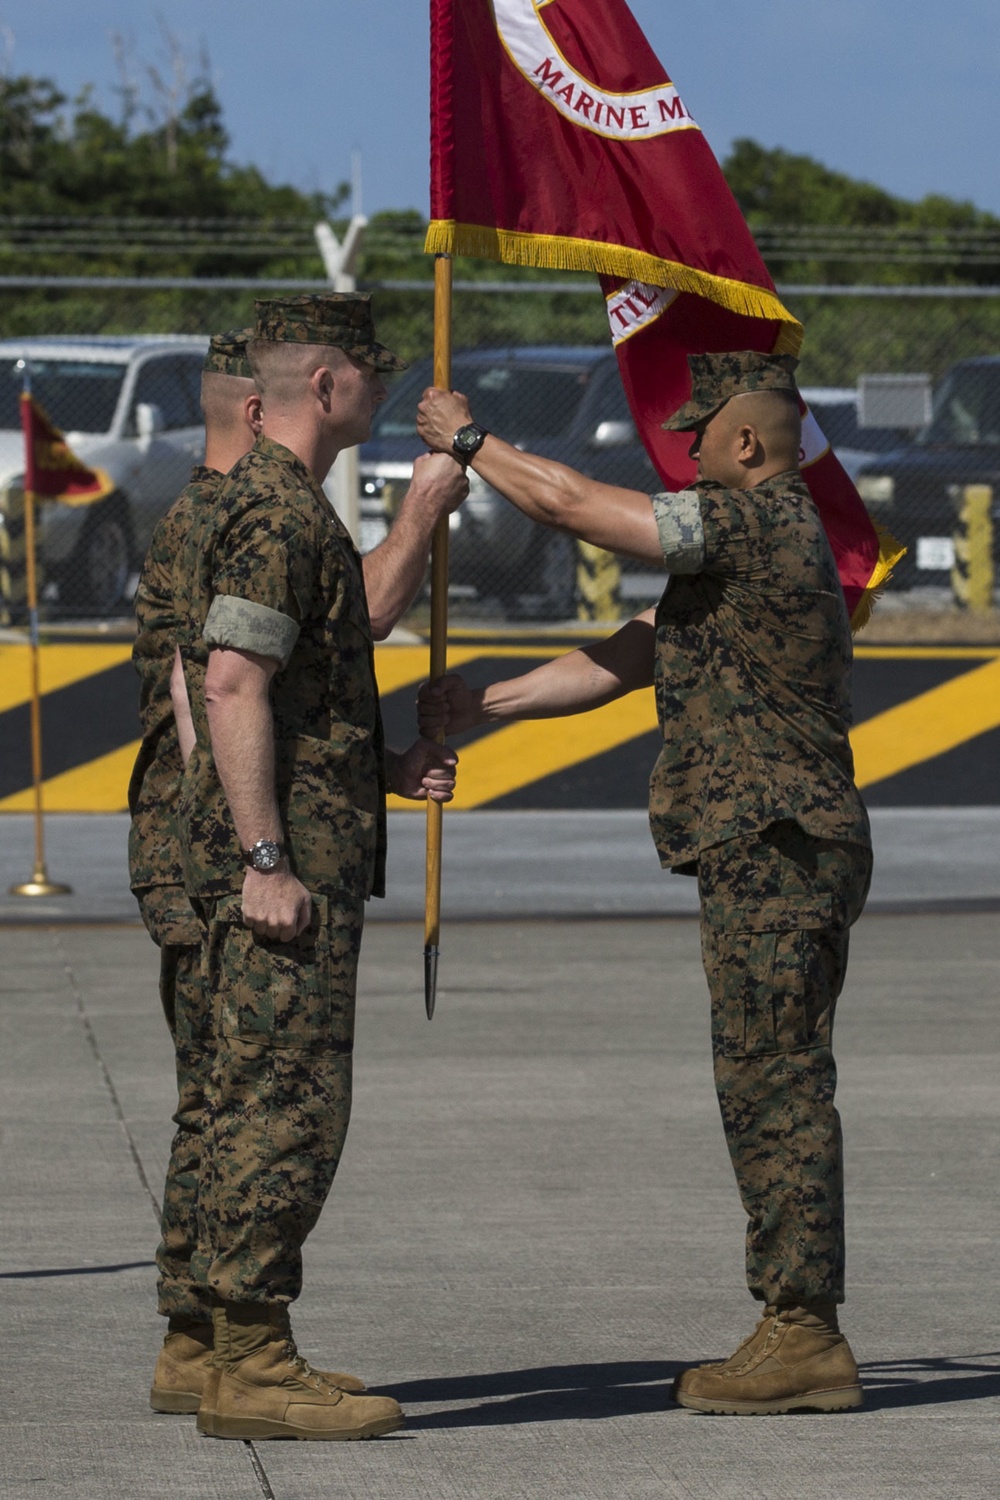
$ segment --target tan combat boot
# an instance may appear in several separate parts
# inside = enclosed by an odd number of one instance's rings
[[[298,1354],[290,1329],[287,1306],[277,1304],[226,1303],[213,1311],[216,1369],[207,1386],[197,1422],[199,1431],[214,1437],[247,1439],[290,1438],[321,1440],[350,1440],[387,1434],[402,1425],[403,1413],[393,1398],[351,1394],[330,1383]]]
[[[206,1379],[211,1368],[214,1338],[212,1323],[181,1317],[170,1317],[166,1335],[156,1363],[150,1395],[150,1404],[154,1411],[173,1414],[192,1414],[198,1411]]]
[[[156,1364],[150,1396],[150,1405],[156,1412],[174,1414],[196,1414],[205,1406],[206,1386],[211,1376],[214,1344],[213,1323],[173,1315],[169,1320],[167,1333]],[[363,1392],[366,1388],[363,1379],[346,1373],[317,1371],[323,1380],[348,1392]]]
[[[796,1411],[834,1412],[861,1407],[863,1395],[853,1354],[838,1327],[836,1305],[815,1303],[807,1307],[767,1307],[756,1329],[727,1361],[687,1369],[674,1381],[673,1398],[682,1406],[705,1413],[743,1415],[781,1414]]]

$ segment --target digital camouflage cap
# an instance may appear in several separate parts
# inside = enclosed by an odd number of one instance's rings
[[[406,369],[408,364],[376,340],[369,295],[361,293],[299,294],[281,299],[259,300],[255,302],[256,323],[254,337],[265,341],[316,344],[338,347],[353,357],[384,371],[393,371]]]
[[[214,334],[211,338],[202,371],[228,375],[243,378],[254,379],[247,356],[247,345],[255,333],[251,327]]]
[[[738,394],[761,391],[772,391],[798,394],[794,374],[798,361],[791,355],[769,355],[751,351],[688,355],[688,362],[691,374],[691,398],[661,427],[670,431],[691,431],[705,422],[724,406],[730,398]]]

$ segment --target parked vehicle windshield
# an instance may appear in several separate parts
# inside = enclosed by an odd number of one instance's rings
[[[925,445],[1000,445],[1000,369],[968,365],[952,369],[946,376],[935,398],[933,414],[929,425],[917,435],[916,442]]]
[[[587,369],[550,367],[525,361],[492,363],[472,362],[456,363],[453,373],[454,386],[468,397],[476,423],[512,441],[527,442],[561,435],[572,423],[585,393],[591,373]],[[432,375],[423,361],[392,387],[389,395],[376,414],[371,437],[375,439],[415,438],[415,408]]]
[[[31,391],[53,423],[63,431],[104,432],[110,429],[125,376],[125,366],[120,364],[44,358],[31,361]],[[22,375],[13,364],[0,364],[0,428],[15,429],[20,427],[19,398],[22,387]]]

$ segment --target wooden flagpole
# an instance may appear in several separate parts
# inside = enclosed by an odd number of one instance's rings
[[[424,968],[425,1006],[428,1019],[432,1018],[435,1007],[440,928],[441,864],[443,810],[442,803],[427,799],[426,879]],[[432,541],[431,568],[430,676],[432,680],[445,673],[447,652],[449,515],[445,514],[438,521]],[[452,261],[449,255],[437,254],[434,264],[435,275],[433,379],[436,388],[451,389],[452,302]],[[443,729],[436,738],[443,744]]]

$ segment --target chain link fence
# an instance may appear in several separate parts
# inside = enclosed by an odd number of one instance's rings
[[[23,442],[18,423],[19,359],[30,362],[34,392],[82,460],[109,470],[116,492],[93,506],[38,504],[39,597],[42,621],[126,616],[149,535],[202,453],[198,371],[209,332],[248,323],[254,296],[325,287],[317,282],[37,278],[0,280],[0,619],[15,624],[24,620]],[[799,379],[820,425],[854,477],[874,516],[908,547],[888,594],[941,609],[986,610],[996,605],[995,574],[1000,538],[1000,289],[788,286],[778,290],[807,330]],[[660,486],[633,428],[608,340],[603,301],[592,278],[565,281],[457,282],[454,301],[454,385],[469,395],[477,422],[530,450],[545,453],[605,482],[648,491]],[[452,520],[452,618],[491,621],[619,619],[658,596],[663,577],[535,527],[473,475],[470,499]],[[377,544],[391,524],[417,451],[414,404],[430,375],[433,311],[430,282],[373,284],[380,336],[414,363],[395,380],[358,457],[360,495],[356,522],[363,551]],[[420,624],[427,603],[418,599],[412,619]]]

